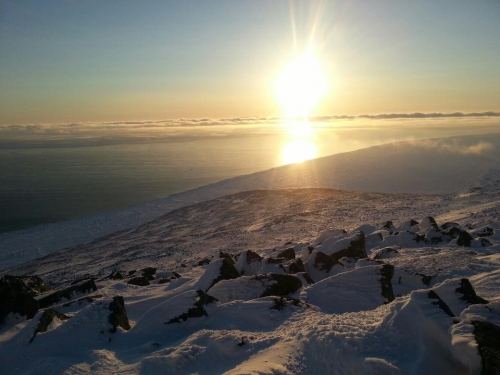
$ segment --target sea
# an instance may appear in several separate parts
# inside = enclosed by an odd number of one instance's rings
[[[454,120],[389,120],[384,122],[369,120],[362,122],[324,123],[305,128],[283,125],[256,125],[251,128],[239,126],[225,126],[210,130],[193,128],[179,136],[158,136],[157,130],[151,138],[129,132],[133,125],[127,125],[126,136],[109,141],[109,136],[95,130],[89,130],[87,125],[72,126],[71,129],[85,128],[87,133],[94,131],[100,134],[95,137],[81,137],[81,133],[65,133],[57,138],[45,136],[51,132],[55,135],[54,127],[32,134],[33,128],[24,128],[16,133],[0,128],[0,234],[25,229],[43,224],[58,222],[118,208],[143,203],[235,176],[264,170],[307,159],[345,152],[394,141],[487,132],[498,127],[498,121],[486,123],[469,120],[465,123]]]

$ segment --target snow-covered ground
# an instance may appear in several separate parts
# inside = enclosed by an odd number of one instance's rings
[[[137,206],[133,206],[63,222],[45,225],[26,230],[0,235],[0,269],[5,269],[45,255],[57,250],[88,242],[117,231],[133,227],[151,221],[172,210],[237,192],[261,189],[309,188],[314,187],[371,192],[434,194],[447,194],[467,191],[472,187],[500,179],[500,134],[491,134],[394,143],[326,157],[298,164],[284,166],[252,174],[229,179]]]
[[[492,135],[487,146],[478,139],[448,140],[448,147],[431,140],[425,144],[388,145],[309,162],[309,167],[290,166],[216,183],[222,196],[171,211],[151,222],[110,234],[94,242],[55,252],[3,272],[12,275],[38,275],[52,290],[48,291],[31,279],[4,279],[0,294],[17,286],[24,297],[22,307],[30,319],[14,313],[7,314],[0,325],[0,372],[8,374],[437,374],[496,374],[500,357],[500,191],[496,153],[500,148]],[[296,189],[304,177],[316,175],[315,185],[341,182],[359,192],[320,188]],[[343,169],[347,162],[353,169],[351,178]],[[248,191],[225,195],[238,186]],[[0,320],[7,310],[4,302],[0,307]],[[416,194],[401,194],[405,186]],[[251,190],[268,186],[275,190]]]

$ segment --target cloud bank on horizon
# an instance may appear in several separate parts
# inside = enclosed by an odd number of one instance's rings
[[[159,120],[125,121],[103,122],[84,122],[62,123],[17,124],[0,124],[0,131],[7,129],[32,130],[53,127],[67,128],[68,129],[82,127],[86,126],[96,128],[100,126],[111,127],[115,126],[132,125],[139,127],[181,127],[237,125],[254,125],[267,124],[271,125],[286,122],[286,118],[275,116],[262,116],[258,117],[240,117],[215,119],[211,118],[186,118]],[[389,119],[423,119],[446,118],[465,118],[482,117],[491,118],[500,117],[500,112],[492,111],[484,112],[454,112],[448,113],[434,112],[426,113],[420,112],[398,113],[365,114],[347,115],[317,115],[308,117],[308,122],[327,122],[337,120],[345,120],[368,119],[380,120]]]
[[[214,119],[210,118],[188,118],[157,120],[98,122],[11,124],[0,125],[0,149],[44,147],[77,147],[140,143],[185,141],[209,139],[227,139],[237,137],[271,136],[282,137],[286,134],[294,120],[275,117],[242,117]],[[488,111],[484,112],[436,112],[424,113],[420,112],[343,115],[322,115],[308,117],[308,127],[314,133],[322,133],[322,137],[330,136],[333,141],[352,142],[350,149],[357,149],[377,144],[407,140],[459,135],[496,133],[500,128],[500,112]]]

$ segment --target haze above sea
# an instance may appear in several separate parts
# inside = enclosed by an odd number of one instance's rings
[[[142,203],[235,176],[255,172],[306,159],[325,156],[395,141],[472,134],[485,134],[499,132],[499,115],[461,116],[445,117],[379,118],[317,119],[306,124],[299,122],[284,122],[278,119],[249,119],[152,121],[101,123],[8,125],[0,125],[0,233],[24,229],[38,225],[70,219],[94,213]]]

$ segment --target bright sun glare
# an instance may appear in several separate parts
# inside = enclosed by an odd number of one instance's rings
[[[285,117],[307,117],[311,111],[327,93],[329,88],[328,80],[321,67],[320,63],[311,51],[308,51],[303,54],[298,56],[286,65],[277,78],[274,85],[277,97],[283,109]]]

